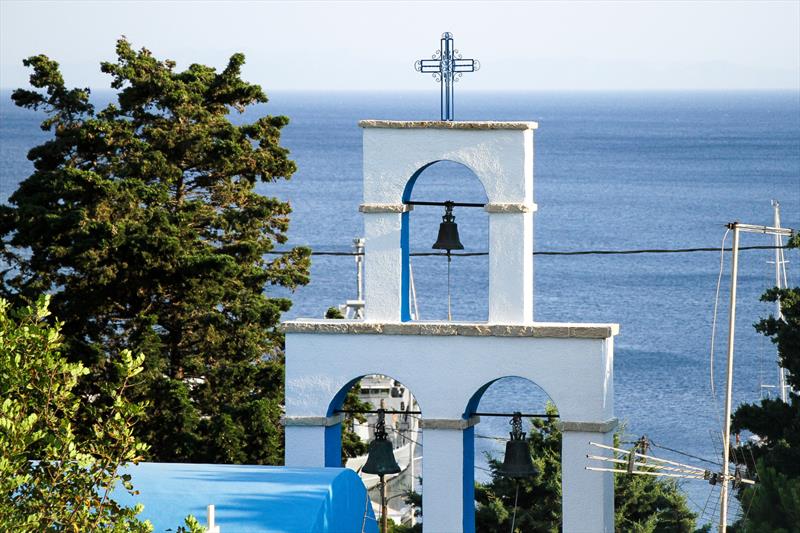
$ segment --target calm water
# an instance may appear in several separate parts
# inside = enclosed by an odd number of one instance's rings
[[[753,93],[599,93],[459,94],[455,116],[460,119],[536,120],[535,200],[538,204],[535,249],[541,250],[636,249],[720,246],[727,222],[736,220],[756,224],[772,224],[771,198],[781,201],[783,225],[800,228],[800,96],[794,92]],[[709,346],[719,253],[657,255],[540,257],[535,258],[535,317],[541,321],[618,322],[622,328],[615,345],[615,407],[631,439],[646,433],[654,442],[712,459],[720,453],[710,434],[719,427],[709,388]],[[294,208],[290,241],[320,250],[349,251],[352,238],[363,233],[357,206],[361,199],[361,132],[356,123],[361,118],[414,119],[437,117],[437,94],[275,93],[268,105],[245,114],[245,121],[263,112],[288,115],[292,120],[283,137],[300,169],[289,183],[259,185],[260,192],[290,200]],[[772,345],[755,334],[751,325],[772,310],[757,299],[772,282],[771,251],[748,251],[741,254],[734,402],[757,401],[762,383],[775,383]],[[35,113],[14,109],[4,91],[0,108],[0,201],[4,201],[31,169],[25,151],[44,139]],[[355,296],[355,264],[351,257],[314,257],[311,284],[294,293],[294,307],[287,317],[321,316],[326,308]],[[486,319],[487,258],[454,258],[452,284],[454,319]],[[452,163],[433,166],[419,179],[414,199],[483,201],[483,189],[468,171]],[[445,260],[420,256],[413,262],[421,319],[446,317]],[[540,410],[546,397],[527,381],[508,379],[491,386],[481,404],[481,410]],[[481,210],[455,210],[466,251],[487,250],[487,215]],[[427,251],[435,239],[440,215],[439,208],[417,208],[412,215],[412,250]],[[718,346],[724,350],[727,320],[727,260],[721,295]],[[702,482],[687,482],[683,487],[702,510],[711,489]],[[477,432],[481,436],[506,435],[507,420],[482,421]],[[500,449],[501,442],[479,437],[477,454]],[[797,284],[800,255],[791,252],[790,282]],[[742,245],[771,244],[764,236],[744,235]]]

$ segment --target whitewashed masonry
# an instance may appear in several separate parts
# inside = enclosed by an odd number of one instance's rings
[[[365,223],[365,321],[301,320],[285,321],[286,343],[286,464],[290,466],[340,466],[341,416],[335,414],[350,387],[365,374],[388,374],[413,391],[422,411],[424,432],[423,489],[424,529],[426,533],[474,532],[474,428],[478,404],[485,389],[498,379],[515,375],[533,381],[549,395],[559,410],[563,432],[562,449],[563,529],[566,533],[614,531],[613,479],[611,474],[584,470],[590,440],[611,443],[615,421],[613,407],[613,338],[619,330],[617,324],[539,323],[533,322],[533,218],[536,208],[533,198],[533,122],[421,122],[372,120],[359,122],[364,131],[364,201],[360,207]],[[418,175],[433,163],[446,160],[460,163],[471,169],[486,191],[489,220],[489,317],[486,323],[409,321],[408,261],[410,209],[406,205]]]

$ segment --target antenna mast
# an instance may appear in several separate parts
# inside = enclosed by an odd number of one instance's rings
[[[736,309],[736,295],[737,287],[739,242],[740,232],[758,233],[778,236],[792,236],[793,230],[776,227],[760,226],[734,222],[727,225],[733,232],[730,302],[729,321],[725,410],[723,424],[723,464],[721,489],[719,533],[727,533],[727,512],[729,488],[727,483],[734,478],[729,475],[730,443],[730,424],[732,397],[734,344]]]
[[[775,256],[774,260],[775,266],[775,286],[780,289],[788,287],[783,246],[783,239],[781,234],[777,233],[774,235],[775,247]],[[780,359],[778,359],[778,387],[780,400],[787,403],[787,389],[789,388],[786,383],[785,369],[782,367]],[[772,204],[774,212],[773,225],[775,228],[780,229],[780,203],[776,200],[772,200]],[[776,301],[776,308],[775,315],[777,320],[783,319],[780,296]]]

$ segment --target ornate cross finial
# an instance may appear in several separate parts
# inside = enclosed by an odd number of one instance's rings
[[[424,73],[432,73],[435,80],[441,83],[441,121],[454,121],[454,89],[453,84],[461,78],[463,72],[473,72],[479,70],[480,64],[478,60],[472,59],[463,59],[458,50],[453,48],[453,37],[451,33],[447,32],[442,34],[440,49],[433,54],[431,59],[423,59],[415,62],[415,70]]]

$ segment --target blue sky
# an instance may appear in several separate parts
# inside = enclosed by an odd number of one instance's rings
[[[32,1],[0,0],[0,88],[24,86],[28,75],[20,59],[41,52],[60,62],[68,85],[108,87],[108,78],[97,69],[100,61],[113,59],[114,40],[125,34],[136,47],[149,47],[158,57],[176,59],[179,69],[196,62],[222,67],[232,52],[246,53],[245,79],[262,84],[268,90],[430,90],[434,80],[413,71],[414,60],[430,56],[438,47],[441,32],[450,31],[464,56],[480,59],[482,67],[478,73],[465,75],[458,90],[554,90],[716,89],[800,89],[800,1],[626,2],[402,2],[128,1]]]

